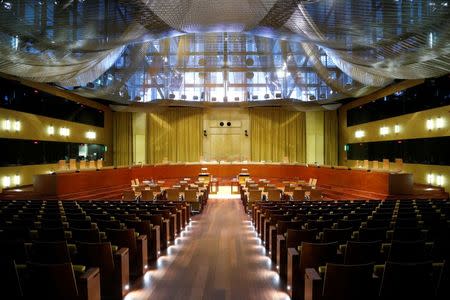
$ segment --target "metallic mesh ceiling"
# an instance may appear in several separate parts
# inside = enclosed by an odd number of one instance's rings
[[[98,0],[44,1],[25,0],[9,1],[0,0],[0,72],[42,82],[53,82],[84,96],[122,102],[173,98],[191,100],[225,101],[265,100],[279,97],[303,100],[333,101],[338,99],[363,95],[387,85],[396,79],[413,79],[440,76],[450,72],[450,14],[448,2],[443,0],[315,0],[152,0],[116,1]]]

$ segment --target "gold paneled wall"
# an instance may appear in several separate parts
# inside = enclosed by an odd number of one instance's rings
[[[290,162],[305,162],[306,156],[306,118],[304,112],[297,112],[289,111],[279,108],[254,108],[250,110],[251,134],[251,161],[267,161],[280,162],[286,159]]]
[[[190,108],[186,107],[180,108],[168,108],[162,111],[149,113],[147,116],[147,160],[149,163],[174,162],[194,162],[199,161],[203,153],[203,113],[202,109]]]
[[[424,81],[407,81],[388,88],[373,95],[362,98],[343,106],[339,110],[339,147],[340,151],[339,160],[340,164],[352,167],[356,166],[356,161],[347,160],[346,153],[344,150],[344,146],[351,143],[383,141],[409,139],[438,137],[450,135],[450,106],[441,107],[385,119],[347,127],[347,110],[362,105],[371,101],[391,94],[397,91],[403,90],[423,82]],[[428,176],[433,175],[434,177],[443,176],[443,187],[448,191],[450,188],[450,166],[444,166],[404,163],[404,171],[414,173],[414,182],[428,185]],[[434,129],[427,128],[427,123],[432,120]],[[439,117],[442,127],[437,129],[436,123]],[[356,137],[357,130],[362,136]],[[391,162],[391,169],[396,167]],[[380,132],[383,127],[384,133]]]
[[[114,166],[125,166],[133,164],[133,114],[130,112],[113,112],[113,144]]]

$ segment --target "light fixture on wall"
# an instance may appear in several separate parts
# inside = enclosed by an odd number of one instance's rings
[[[357,130],[355,133],[355,137],[357,138],[361,138],[365,136],[365,132],[362,130]]]
[[[426,122],[426,128],[429,130],[433,130],[435,126],[435,124],[433,119],[428,119]]]
[[[433,175],[435,174],[428,174],[427,177],[427,183],[431,185],[434,183],[435,176]]]
[[[86,131],[86,138],[91,140],[96,139],[96,132],[92,131],[88,131],[87,133]]]
[[[53,135],[55,134],[55,130],[54,126],[51,126],[51,125],[47,127],[47,134],[49,135]]]
[[[435,123],[436,128],[439,129],[443,128],[445,124],[445,122],[444,118],[441,117],[437,117],[439,118],[436,118]]]
[[[247,138],[248,136],[248,131],[246,130],[244,130],[244,134]]]
[[[440,175],[436,176],[436,184],[439,186],[443,186],[444,184],[444,177],[443,175]]]
[[[384,136],[388,134],[389,134],[390,130],[389,131],[389,127],[383,126],[385,127],[381,127],[379,131],[380,135]]]
[[[67,137],[70,135],[70,129],[66,127],[61,127],[59,130],[59,134],[62,136]]]
[[[21,129],[21,122],[17,120],[14,122],[14,130],[16,131],[20,131]]]
[[[10,187],[11,184],[11,180],[10,176],[3,176],[2,180],[2,184],[4,188],[6,188]]]
[[[21,182],[21,178],[19,174],[18,176],[17,173],[14,177],[14,181],[13,179],[14,185],[19,186]]]
[[[206,137],[207,137],[207,131],[205,130],[203,130],[203,136]]]
[[[398,134],[399,132],[400,134],[401,127],[400,129],[400,125],[396,124],[394,127],[394,133]]]
[[[7,131],[11,130],[11,121],[9,119],[5,119],[7,120],[4,120],[2,126],[3,130],[7,130]]]

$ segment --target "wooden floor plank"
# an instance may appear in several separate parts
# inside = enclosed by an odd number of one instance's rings
[[[127,295],[126,300],[168,299],[217,299],[221,300],[242,299],[289,299],[288,295],[281,290],[278,276],[258,239],[244,210],[239,200],[209,200],[206,208],[202,214],[194,217],[191,224],[168,250],[166,255],[161,257],[154,268],[147,272],[145,276],[137,282],[132,291]]]

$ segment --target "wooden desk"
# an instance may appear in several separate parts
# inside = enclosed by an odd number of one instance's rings
[[[307,181],[311,178],[317,178],[319,185],[329,185],[387,195],[400,194],[412,194],[413,188],[413,174],[404,173],[370,172],[366,170],[356,170],[325,168],[313,166],[278,164],[228,164],[224,165],[216,164],[177,164],[171,165],[151,165],[140,167],[106,168],[96,171],[83,171],[79,172],[35,175],[34,180],[34,187],[36,192],[45,195],[62,195],[101,188],[116,187],[120,185],[129,185],[131,179],[138,178],[143,179],[152,178],[156,180],[191,177],[197,177],[202,166],[208,166],[208,173],[220,178],[235,178],[244,166],[254,178],[268,178],[283,180],[291,178],[296,178]]]

